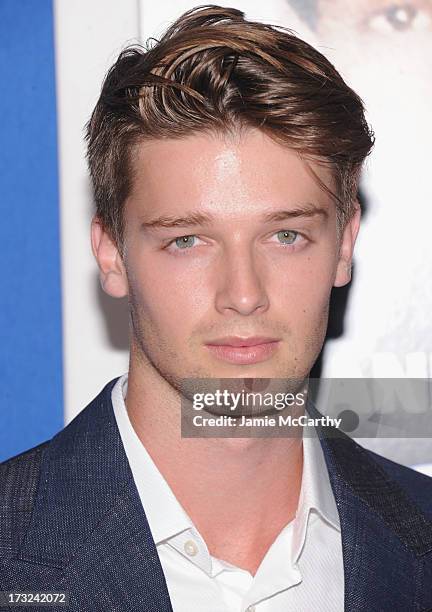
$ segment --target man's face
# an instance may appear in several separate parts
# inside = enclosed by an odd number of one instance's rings
[[[132,190],[125,204],[124,258],[111,274],[102,275],[106,292],[117,296],[128,294],[132,321],[132,358],[148,363],[176,387],[184,377],[227,378],[248,377],[281,378],[306,376],[320,351],[326,331],[329,297],[333,284],[345,284],[350,279],[345,267],[350,260],[359,215],[348,225],[338,243],[335,205],[317,183],[297,154],[278,144],[258,130],[249,130],[240,139],[200,134],[177,140],[157,140],[140,144],[133,161],[134,173]],[[264,347],[234,350],[208,347],[227,336],[272,338],[274,342]],[[314,165],[314,170],[332,187],[328,171]]]

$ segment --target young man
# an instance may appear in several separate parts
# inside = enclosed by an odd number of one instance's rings
[[[366,450],[334,427],[317,427],[318,436],[191,438],[181,436],[181,402],[184,379],[255,379],[306,380],[324,341],[331,287],[347,284],[361,214],[356,197],[361,167],[374,142],[359,98],[344,82],[333,66],[317,51],[285,29],[245,20],[239,10],[210,6],[187,11],[151,49],[132,48],[123,52],[109,73],[88,127],[89,161],[97,208],[92,225],[92,245],[104,290],[113,297],[128,296],[130,308],[130,364],[128,374],[114,380],[57,436],[2,465],[2,511],[0,585],[3,591],[68,592],[70,611],[218,612],[229,611],[403,611],[432,609],[432,479]],[[308,414],[320,416],[311,404]]]

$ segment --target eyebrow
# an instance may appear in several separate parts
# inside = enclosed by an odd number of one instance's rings
[[[207,225],[213,223],[216,219],[213,214],[195,211],[185,215],[176,217],[172,216],[160,216],[151,220],[144,221],[140,224],[142,229],[153,229],[177,227],[185,227],[201,225]],[[310,217],[319,216],[328,217],[328,209],[309,204],[298,206],[295,208],[264,212],[260,220],[266,223],[301,217]]]

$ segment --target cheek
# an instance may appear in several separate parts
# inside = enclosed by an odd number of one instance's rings
[[[335,253],[322,251],[310,256],[293,260],[290,265],[272,272],[272,292],[273,302],[279,311],[287,317],[294,323],[300,324],[302,328],[320,326],[326,314],[335,272]]]
[[[134,297],[135,306],[141,319],[146,319],[150,325],[159,329],[161,333],[165,334],[167,330],[175,329],[178,333],[188,328],[188,320],[195,321],[208,303],[206,285],[204,274],[194,270],[190,266],[180,265],[162,266],[155,261],[153,265],[133,265],[131,269],[138,270],[129,279],[130,292]]]

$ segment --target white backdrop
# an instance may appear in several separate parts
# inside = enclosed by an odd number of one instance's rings
[[[373,0],[344,3],[340,0],[295,3],[304,8],[302,18],[287,0],[249,1],[232,1],[217,4],[239,8],[250,18],[288,26],[326,55],[365,102],[368,120],[376,132],[376,148],[367,163],[362,188],[367,206],[356,249],[354,279],[350,292],[343,336],[327,343],[322,375],[329,377],[430,377],[432,372],[431,333],[428,314],[432,303],[432,250],[431,245],[432,209],[432,189],[428,174],[432,161],[432,127],[430,105],[432,62],[432,3],[409,2],[401,9],[384,0]],[[153,36],[157,38],[174,19],[197,3],[178,0],[155,3],[144,0],[74,0],[56,0],[56,40],[62,220],[66,423],[88,402],[108,380],[127,370],[127,303],[107,298],[98,288],[96,266],[90,253],[89,223],[92,210],[91,195],[84,156],[83,128],[97,99],[103,76],[123,46]],[[432,462],[432,442],[427,439],[379,439],[359,441],[389,457],[406,464],[426,464]]]

